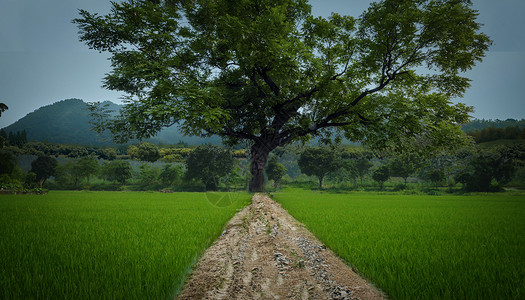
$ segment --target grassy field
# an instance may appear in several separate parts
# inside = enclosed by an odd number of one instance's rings
[[[291,189],[275,195],[275,199],[294,216],[303,223],[329,247],[393,299],[525,299],[525,194],[496,194],[455,196],[389,195],[359,192],[343,194],[315,192],[297,189]]]
[[[211,198],[202,193],[175,193],[171,194],[128,192],[51,192],[46,195],[0,195],[0,299],[164,299],[173,297],[180,287],[191,265],[197,258],[220,234],[224,225],[237,210],[248,203],[252,195],[246,194],[213,194]],[[236,198],[231,205],[221,202],[229,196]],[[207,199],[212,199],[213,205]]]

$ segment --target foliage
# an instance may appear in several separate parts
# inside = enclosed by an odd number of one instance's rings
[[[52,191],[45,195],[1,195],[0,200],[0,284],[0,299],[171,299],[175,298],[196,258],[200,256],[222,232],[225,224],[237,211],[249,203],[251,195],[240,193],[234,195],[232,205],[219,209],[210,205],[204,193],[180,193],[172,194],[125,192],[72,192]]]
[[[174,184],[177,180],[182,178],[183,173],[183,169],[182,166],[173,166],[169,164],[166,164],[163,169],[159,175],[159,178],[161,182],[164,186],[170,186]]]
[[[50,177],[55,175],[55,168],[59,165],[56,159],[51,157],[45,156],[39,156],[36,160],[31,163],[31,172],[36,173],[36,179],[40,184],[41,189],[45,181]]]
[[[495,128],[501,128],[514,127],[518,126],[521,129],[525,128],[525,119],[518,120],[512,119],[501,120],[497,119],[495,120],[475,119],[462,126],[462,130],[467,133],[471,132],[480,131],[484,129],[492,127]]]
[[[513,127],[500,128],[490,127],[482,129],[478,131],[471,131],[467,134],[471,136],[475,139],[476,143],[480,143],[498,140],[503,139],[512,140],[521,139],[525,139],[525,128],[520,129],[517,125]]]
[[[372,179],[379,183],[381,191],[383,188],[384,182],[386,182],[390,177],[390,171],[388,166],[386,165],[382,165],[374,171],[372,175]]]
[[[272,156],[269,160],[266,168],[266,172],[269,180],[273,180],[274,182],[274,188],[277,188],[282,178],[282,177],[286,172],[286,168],[282,164],[278,162],[277,156]]]
[[[519,299],[525,292],[523,281],[525,274],[525,210],[524,193],[489,194],[466,196],[388,195],[375,193],[330,193],[293,189],[274,195],[277,201],[335,253],[376,286],[387,294],[389,299]]]
[[[140,171],[138,175],[138,180],[139,186],[141,189],[150,190],[155,189],[159,184],[159,177],[161,170],[158,168],[145,164],[144,164],[139,167]]]
[[[65,162],[58,165],[56,169],[55,177],[56,181],[63,185],[71,185],[77,188],[83,178],[89,183],[91,176],[98,174],[100,168],[97,160],[92,156],[87,156],[82,158],[74,159],[70,159]]]
[[[328,179],[338,183],[342,183],[352,181],[354,184],[359,175],[356,168],[356,164],[354,160],[346,159],[341,159],[341,168],[331,171],[327,174]]]
[[[21,131],[16,131],[16,133],[14,133],[10,131],[8,135],[6,132],[3,128],[0,132],[0,139],[7,142],[8,145],[15,146],[20,148],[24,146],[23,145],[27,143],[27,134],[25,129]]]
[[[206,190],[217,190],[220,178],[230,173],[234,166],[234,159],[229,151],[213,145],[202,145],[197,147],[191,152],[186,161],[186,177],[189,179],[196,179],[200,180],[205,184]]]
[[[175,147],[164,148],[164,147],[159,150],[163,161],[170,162],[184,162],[184,161],[188,156],[191,153],[192,149],[191,148],[179,147]]]
[[[463,171],[456,176],[456,181],[462,183],[465,190],[470,191],[480,191],[484,192],[497,191],[501,190],[502,185],[510,181],[515,171],[515,168],[510,159],[505,158],[505,156],[498,152],[494,151],[480,151],[479,153],[473,154],[470,158],[466,167]]]
[[[361,184],[363,183],[363,179],[365,175],[369,173],[370,170],[373,165],[370,161],[370,160],[363,156],[358,159],[357,160],[354,164],[355,169],[357,173],[360,178]]]
[[[103,148],[99,150],[99,156],[101,159],[108,160],[113,160],[117,158],[117,151],[113,148]]]
[[[433,169],[435,170],[431,170],[427,175],[428,178],[436,187],[444,181],[446,177],[445,172],[441,169]]]
[[[16,166],[17,162],[16,158],[12,153],[4,151],[0,151],[0,174],[11,174]]]
[[[141,161],[154,162],[158,160],[161,156],[157,145],[145,142],[138,144],[136,156]]]
[[[316,176],[319,181],[319,187],[322,188],[323,178],[330,172],[335,171],[341,167],[339,158],[336,152],[332,149],[328,147],[307,147],[301,154],[298,161],[298,164],[302,173],[311,176]]]
[[[251,146],[251,191],[260,190],[264,187],[263,168],[270,152],[276,148],[297,141],[306,141],[313,135],[328,137],[333,133],[329,128],[337,128],[346,138],[379,148],[413,148],[425,153],[445,147],[454,147],[466,141],[458,125],[466,122],[471,109],[462,104],[453,104],[450,98],[461,96],[469,85],[469,79],[459,76],[481,60],[491,43],[476,21],[478,14],[469,0],[442,0],[413,1],[386,0],[375,2],[357,19],[335,13],[328,18],[314,17],[306,0],[252,1],[234,2],[227,0],[170,1],[129,0],[114,3],[109,15],[98,15],[80,9],[80,17],[73,21],[79,26],[80,39],[93,49],[110,53],[113,70],[105,77],[104,86],[109,89],[126,92],[129,101],[114,119],[102,106],[93,105],[95,128],[100,131],[108,129],[120,143],[136,137],[141,139],[153,136],[166,126],[177,124],[186,133],[192,135],[218,135],[231,145],[247,141]]]
[[[414,153],[404,153],[395,157],[390,163],[390,168],[391,176],[404,178],[405,186],[407,183],[407,178],[419,170],[424,164],[424,158]]]
[[[125,161],[116,160],[114,161],[107,162],[102,165],[101,172],[102,176],[106,179],[112,181],[116,181],[120,183],[120,184],[124,184],[126,181],[132,177],[132,170],[129,162]]]
[[[0,116],[1,118],[2,113],[8,109],[7,105],[3,103],[0,103]]]

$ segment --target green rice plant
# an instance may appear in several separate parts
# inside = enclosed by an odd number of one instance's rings
[[[237,211],[249,202],[250,195],[245,193],[235,194],[229,206],[219,206],[211,204],[204,193],[173,193],[169,194],[132,192],[61,192],[53,191],[46,195],[0,195],[0,299],[159,299],[172,298],[176,295],[192,265],[202,253],[221,233],[224,225]]]
[[[368,193],[363,192],[347,193],[326,193],[290,189],[275,195],[275,199],[351,266],[394,299],[525,299],[525,194],[521,193],[435,196]]]

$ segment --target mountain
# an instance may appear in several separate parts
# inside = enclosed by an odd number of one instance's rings
[[[7,133],[27,130],[27,141],[45,141],[57,143],[99,146],[113,144],[108,134],[100,136],[95,132],[91,131],[90,117],[88,107],[86,103],[79,99],[66,99],[40,108],[22,118],[4,129]],[[204,138],[192,136],[185,136],[179,131],[177,127],[173,126],[161,131],[157,136],[148,140],[155,143],[174,144],[180,141],[184,142],[190,145],[195,145],[207,143],[220,144],[221,141],[219,137]],[[122,106],[107,101],[103,103],[109,105],[107,108],[118,112]]]

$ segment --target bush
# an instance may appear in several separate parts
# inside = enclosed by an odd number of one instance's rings
[[[406,190],[408,188],[406,184],[400,183],[398,184],[397,184],[393,187],[393,191],[399,191]]]

